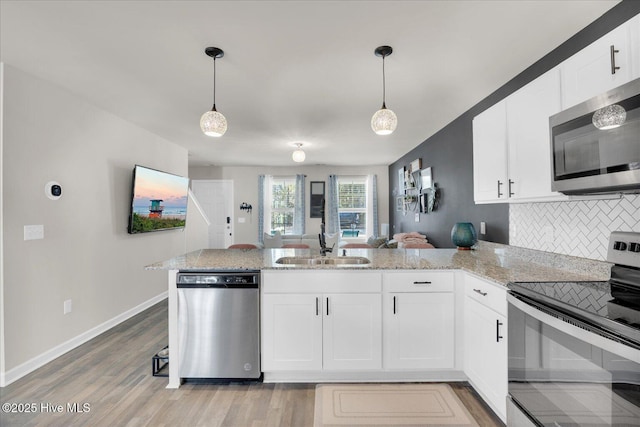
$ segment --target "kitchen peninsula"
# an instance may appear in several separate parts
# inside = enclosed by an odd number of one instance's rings
[[[283,265],[275,262],[281,257],[302,256],[320,256],[314,251],[302,249],[200,250],[151,265],[146,268],[169,270],[169,346],[172,360],[179,360],[178,315],[176,275],[180,272],[261,271],[261,365],[265,382],[390,381],[469,381],[500,417],[505,419],[506,373],[506,293],[506,284],[515,281],[609,280],[611,265],[607,263],[481,241],[474,250],[462,251],[451,249],[347,249],[346,255],[366,257],[371,263],[362,265]],[[169,388],[180,387],[178,365],[169,363]],[[485,335],[490,336],[486,342],[480,340]],[[331,257],[344,255],[341,251]]]

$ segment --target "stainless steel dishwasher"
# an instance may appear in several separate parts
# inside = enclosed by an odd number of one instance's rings
[[[260,361],[259,314],[259,271],[248,272],[192,272],[178,273],[177,279],[178,297],[178,332],[180,347],[179,374],[181,378],[218,379],[257,379],[261,378]]]

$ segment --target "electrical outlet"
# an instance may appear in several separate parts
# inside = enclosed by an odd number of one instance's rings
[[[24,241],[31,240],[36,240],[44,238],[44,225],[24,225]]]
[[[64,301],[63,312],[64,315],[71,313],[72,309],[72,300],[70,299]]]
[[[420,215],[419,213],[415,213],[414,220],[415,222],[419,222],[420,220]]]
[[[484,222],[480,222],[480,234],[485,235],[486,233],[486,223]]]

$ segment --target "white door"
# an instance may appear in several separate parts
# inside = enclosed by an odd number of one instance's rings
[[[323,369],[328,370],[374,370],[382,368],[382,335],[381,312],[381,294],[324,294],[323,299],[324,320],[323,325]]]
[[[288,371],[301,370],[318,371],[322,369],[322,317],[320,296],[311,294],[263,294],[262,348],[262,371]]]
[[[206,215],[210,223],[209,230],[209,248],[219,249],[226,248],[233,243],[233,181],[229,180],[192,180],[192,190]]]
[[[386,295],[386,306],[384,316],[385,332],[384,336],[385,362],[385,367],[389,369],[411,369],[454,368],[454,293],[397,293]]]

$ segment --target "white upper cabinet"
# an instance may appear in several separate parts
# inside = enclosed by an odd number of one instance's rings
[[[551,191],[551,156],[549,122],[549,117],[561,111],[560,82],[560,72],[559,68],[554,68],[511,95],[506,99],[507,108],[508,172],[509,177],[506,188],[506,194],[511,201],[519,201],[560,199],[567,198],[559,193]]]
[[[474,188],[474,200],[479,203],[507,202],[506,188],[507,180],[507,147],[506,104],[504,100],[494,105],[473,119],[473,166]]]
[[[475,117],[473,121],[473,135],[474,199],[476,203],[523,202],[566,200],[568,196],[551,191],[551,164],[549,117],[567,108],[640,77],[640,14],[612,31],[554,68]]]
[[[630,81],[640,76],[640,14],[594,42],[565,61],[560,65],[562,74],[562,104],[563,110]]]
[[[554,68],[511,95],[475,117],[473,121],[473,133],[474,199],[476,203],[516,202],[562,200],[567,197],[559,193],[551,191],[551,165],[549,123],[549,117],[561,111],[560,72],[558,68]]]

